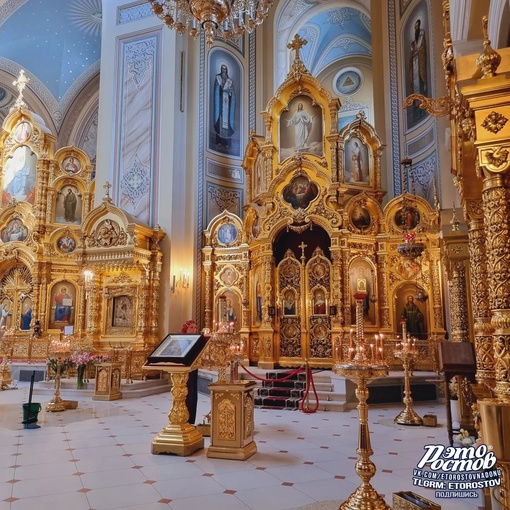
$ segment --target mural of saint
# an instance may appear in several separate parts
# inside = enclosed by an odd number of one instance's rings
[[[0,304],[0,330],[3,329],[8,329],[10,325],[10,317],[12,317],[12,314],[9,307],[8,303],[4,302]]]
[[[234,84],[232,79],[228,73],[228,68],[226,64],[221,64],[220,71],[215,77],[214,82],[214,127],[216,135],[216,145],[222,145],[230,149],[231,142],[231,138],[234,132],[236,99]]]
[[[237,278],[237,274],[236,273],[231,267],[227,267],[222,273],[220,278],[226,286],[230,286],[234,283]]]
[[[359,138],[353,137],[346,142],[345,147],[344,172],[345,181],[349,183],[360,184],[369,184],[370,180],[369,169],[369,156],[368,149]]]
[[[351,212],[351,216],[350,217],[352,222],[354,226],[360,230],[365,230],[369,228],[371,223],[371,219],[369,211],[365,208],[361,206],[357,205]]]
[[[114,298],[113,309],[113,327],[122,327],[131,326],[133,323],[133,307],[132,298],[129,296],[123,295],[125,296],[118,296]]]
[[[284,297],[283,306],[283,314],[286,315],[295,315],[296,313],[296,305],[294,293],[291,291],[287,291]]]
[[[326,314],[326,303],[325,301],[323,292],[320,291],[315,293],[314,300],[314,304],[313,311],[314,315],[322,315]]]
[[[71,318],[71,309],[73,304],[73,300],[70,294],[68,294],[67,288],[65,285],[61,285],[58,293],[54,297],[55,309],[54,318],[54,322],[64,322],[69,323]]]
[[[14,151],[11,157],[7,159],[4,169],[4,177],[3,182],[4,188],[3,192],[2,203],[6,205],[14,198],[19,201],[26,201],[33,205],[35,200],[36,184],[36,172],[37,156],[26,146],[21,146]]]
[[[209,53],[210,86],[209,91],[210,114],[209,127],[209,149],[218,153],[241,158],[242,120],[242,102],[238,100],[242,95],[242,71],[240,62],[229,52],[221,48],[214,48]]]
[[[218,231],[218,238],[220,242],[227,245],[232,243],[236,240],[237,236],[237,229],[233,223],[227,223],[222,225],[221,225]]]
[[[291,100],[286,110],[281,113],[279,129],[280,139],[280,162],[298,153],[306,152],[321,156],[323,155],[323,127],[322,110],[320,106],[314,103],[310,97],[306,96],[298,96]]]
[[[32,131],[31,125],[26,121],[23,121],[17,125],[15,131],[14,137],[17,142],[22,143],[26,141],[30,136]]]
[[[404,230],[410,230],[415,228],[420,222],[420,213],[416,208],[412,207],[406,207],[398,210],[395,215],[394,219],[396,226]]]
[[[82,198],[76,186],[68,185],[70,186],[65,186],[58,192],[55,213],[55,221],[59,223],[72,224],[78,225],[81,223],[82,207]]]
[[[283,190],[283,199],[291,205],[295,209],[305,209],[309,206],[310,202],[316,198],[318,194],[318,186],[313,182],[304,176],[300,176],[293,179]]]
[[[420,94],[430,98],[428,51],[428,16],[427,3],[423,0],[417,4],[404,29],[403,47],[404,53],[404,66],[406,89],[407,95],[416,94]],[[408,129],[413,127],[428,115],[426,111],[419,107],[419,101],[415,101],[411,106],[407,108],[406,117]]]
[[[76,248],[76,242],[74,238],[70,236],[66,235],[64,235],[57,240],[57,247],[61,252],[66,254],[68,253],[72,253]]]
[[[70,157],[65,158],[62,163],[62,167],[67,173],[71,174],[75,174],[79,173],[81,169],[81,165],[79,161],[79,160],[74,157],[70,156]]]
[[[0,235],[3,242],[21,241],[25,241],[28,236],[28,228],[26,227],[21,219],[12,219],[2,231]]]
[[[373,276],[370,265],[366,260],[360,259],[356,259],[352,264],[349,272],[350,276],[351,304],[351,324],[355,324],[356,320],[356,301],[354,297],[356,294],[360,293],[365,295],[362,306],[365,324],[372,325],[376,324],[375,311],[375,305],[370,301],[370,297],[374,291],[374,287]]]
[[[30,326],[32,318],[32,302],[31,298],[27,297],[23,302],[22,307],[21,318],[21,322],[20,329],[25,331],[30,329]]]
[[[401,319],[406,319],[407,331],[410,335],[419,339],[422,339],[427,337],[425,322],[425,317],[424,315],[418,306],[414,301],[414,297],[408,294],[406,302],[401,313]]]

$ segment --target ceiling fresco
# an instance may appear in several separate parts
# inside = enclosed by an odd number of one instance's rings
[[[0,54],[3,69],[17,65],[27,71],[27,75],[35,77],[51,94],[56,102],[60,102],[69,90],[79,79],[93,68],[99,69],[101,46],[101,0],[11,0],[3,5],[0,11]]]

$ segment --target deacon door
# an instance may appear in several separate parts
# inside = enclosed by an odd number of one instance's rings
[[[331,263],[324,255],[321,249],[317,248],[314,252],[313,257],[307,262],[303,254],[299,261],[290,249],[277,267],[278,309],[277,324],[278,328],[277,343],[278,363],[285,366],[296,366],[302,364],[306,359],[317,366],[331,362],[332,355],[330,318],[328,314],[330,294]]]
[[[30,330],[33,321],[32,302],[32,277],[29,269],[22,265],[18,265],[9,269],[0,279],[0,329],[7,330],[13,328],[17,330],[26,331]]]

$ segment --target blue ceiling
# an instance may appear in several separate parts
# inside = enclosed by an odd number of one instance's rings
[[[30,74],[35,75],[48,89],[59,102],[72,84],[93,64],[100,59],[101,41],[101,0],[28,0],[10,15],[0,27],[0,56],[18,64]]]
[[[301,51],[303,61],[311,73],[316,76],[329,65],[346,57],[361,56],[371,56],[371,42],[370,19],[363,13],[356,9],[349,7],[344,7],[320,12],[308,20],[299,31],[300,36],[308,41]]]

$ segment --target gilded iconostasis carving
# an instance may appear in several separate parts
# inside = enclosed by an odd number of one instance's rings
[[[225,210],[211,221],[205,233],[203,267],[206,326],[214,329],[216,321],[224,319],[227,301],[235,308],[235,327],[245,342],[247,358],[263,367],[300,365],[306,358],[314,366],[330,366],[336,360],[338,343],[347,337],[355,322],[355,294],[362,284],[367,296],[363,308],[366,333],[370,336],[381,332],[394,338],[401,333],[401,319],[406,313],[421,338],[432,343],[444,333],[439,275],[438,213],[427,201],[410,193],[393,199],[383,206],[384,191],[381,185],[381,156],[383,147],[373,127],[367,121],[365,112],[361,111],[338,133],[338,113],[341,105],[304,67],[299,57],[300,39],[296,38],[291,47],[298,50],[289,74],[263,112],[266,130],[263,136],[251,133],[243,161],[246,178],[247,202],[244,219]],[[397,250],[407,234],[415,242],[424,243],[425,249],[419,258],[403,258]],[[418,295],[431,298],[422,302],[414,298]]]
[[[0,140],[1,158],[0,188],[2,193],[0,216],[0,328],[11,329],[21,338],[31,334],[37,320],[44,335],[65,333],[89,339],[98,350],[118,341],[135,345],[153,344],[159,339],[157,313],[161,256],[159,241],[164,235],[158,227],[152,229],[141,225],[112,204],[108,184],[102,206],[93,208],[95,190],[94,169],[86,154],[76,147],[65,147],[55,150],[55,137],[27,110],[22,106],[12,109],[4,122]],[[120,274],[126,274],[130,285],[112,283]]]

